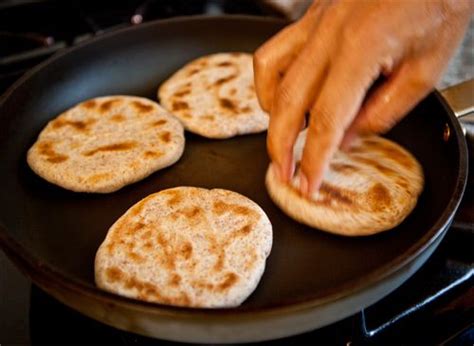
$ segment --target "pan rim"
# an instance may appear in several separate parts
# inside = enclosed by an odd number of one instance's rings
[[[355,279],[330,289],[328,294],[324,292],[297,302],[286,302],[281,305],[248,308],[244,306],[236,308],[212,309],[201,309],[169,306],[136,300],[110,293],[66,275],[43,263],[32,255],[8,233],[5,226],[0,223],[0,246],[9,257],[35,282],[42,280],[33,279],[34,275],[42,276],[48,284],[52,284],[80,295],[84,295],[95,300],[110,302],[138,310],[145,310],[150,313],[178,317],[193,317],[220,318],[228,316],[250,317],[263,316],[306,310],[325,305],[369,288],[389,277],[414,260],[420,255],[447,230],[461,201],[467,182],[467,145],[460,126],[452,111],[437,90],[431,94],[435,96],[442,105],[455,135],[459,152],[459,167],[454,192],[444,210],[430,229],[415,243],[404,252],[382,266],[368,273],[362,278]],[[153,21],[136,26],[127,27],[98,36],[57,53],[28,71],[7,90],[0,98],[0,110],[4,105],[10,96],[28,80],[47,66],[67,55],[72,54],[77,50],[126,32],[145,29],[152,26],[178,23],[224,21],[248,21],[264,23],[282,24],[289,23],[285,20],[271,17],[239,15],[207,16],[183,16],[167,19]]]

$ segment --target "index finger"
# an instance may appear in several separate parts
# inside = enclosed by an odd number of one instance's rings
[[[270,112],[274,94],[281,79],[288,67],[302,49],[308,37],[309,33],[317,18],[322,13],[324,5],[320,4],[314,4],[307,12],[304,17],[297,22],[288,26],[278,33],[265,43],[255,52],[253,61],[255,85],[257,96],[261,106],[265,111]]]
[[[330,160],[338,148],[347,129],[358,112],[368,89],[379,73],[379,67],[369,61],[366,56],[359,56],[353,53],[349,59],[347,54],[341,54],[331,67],[317,99],[311,110],[311,114],[306,141],[301,162],[301,191],[303,195],[312,195],[319,187]]]

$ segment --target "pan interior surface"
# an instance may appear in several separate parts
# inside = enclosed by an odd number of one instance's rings
[[[373,283],[386,272],[401,265],[439,234],[440,218],[452,212],[446,209],[459,187],[460,152],[455,130],[447,143],[443,139],[445,124],[455,126],[435,94],[430,95],[387,135],[411,151],[423,166],[426,181],[424,190],[414,211],[401,225],[388,232],[366,238],[345,238],[314,230],[295,222],[284,214],[271,202],[263,183],[268,161],[265,142],[266,134],[247,135],[227,140],[210,140],[187,133],[184,155],[177,164],[154,174],[142,181],[107,195],[73,193],[50,184],[35,175],[26,164],[26,152],[48,121],[64,110],[87,98],[113,94],[127,94],[147,97],[155,101],[157,86],[184,64],[197,57],[215,52],[238,51],[252,52],[263,42],[284,26],[281,22],[240,18],[211,18],[153,23],[107,36],[75,49],[45,65],[11,90],[0,106],[0,179],[2,186],[0,197],[0,225],[36,262],[38,268],[45,267],[62,274],[63,278],[99,292],[94,283],[94,256],[108,229],[128,208],[149,194],[174,186],[191,186],[229,189],[249,197],[263,208],[272,222],[274,234],[273,248],[260,284],[250,298],[235,310],[276,308],[350,292]]]

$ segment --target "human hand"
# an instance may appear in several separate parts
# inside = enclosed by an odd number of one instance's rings
[[[463,35],[473,11],[473,3],[468,0],[389,0],[357,1],[353,0],[327,1],[315,1],[303,18],[284,29],[257,50],[254,57],[254,66],[256,90],[262,108],[271,114],[267,140],[268,152],[278,175],[285,183],[294,175],[293,146],[298,134],[304,125],[306,111],[310,112],[307,138],[300,167],[300,188],[303,195],[309,195],[317,190],[330,160],[339,146],[347,147],[356,134],[367,132],[379,133],[389,130],[431,90],[441,76]],[[379,75],[385,77],[385,81],[367,96],[367,92]]]

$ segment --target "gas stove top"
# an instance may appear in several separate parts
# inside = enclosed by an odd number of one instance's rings
[[[409,343],[465,345],[474,343],[474,290],[473,286],[474,232],[474,181],[471,173],[465,196],[451,228],[435,253],[417,273],[397,290],[382,300],[354,316],[324,328],[294,337],[278,340],[272,343],[283,345],[297,343],[311,344],[328,343],[334,344]],[[105,32],[155,19],[184,15],[233,13],[256,15],[268,15],[255,0],[204,0],[182,1],[174,0],[70,1],[11,1],[0,1],[0,94],[28,69],[59,51]],[[61,304],[25,279],[0,252],[0,310],[2,314],[0,325],[0,343],[62,343],[81,343],[134,345],[149,344],[174,344],[160,340],[154,340],[115,329],[90,319]],[[464,68],[459,68],[453,73],[448,73],[444,83],[453,83],[453,77],[471,77],[458,74]],[[473,162],[474,144],[471,138],[469,142],[471,168],[469,172],[474,172]],[[458,55],[455,60],[464,60]]]

